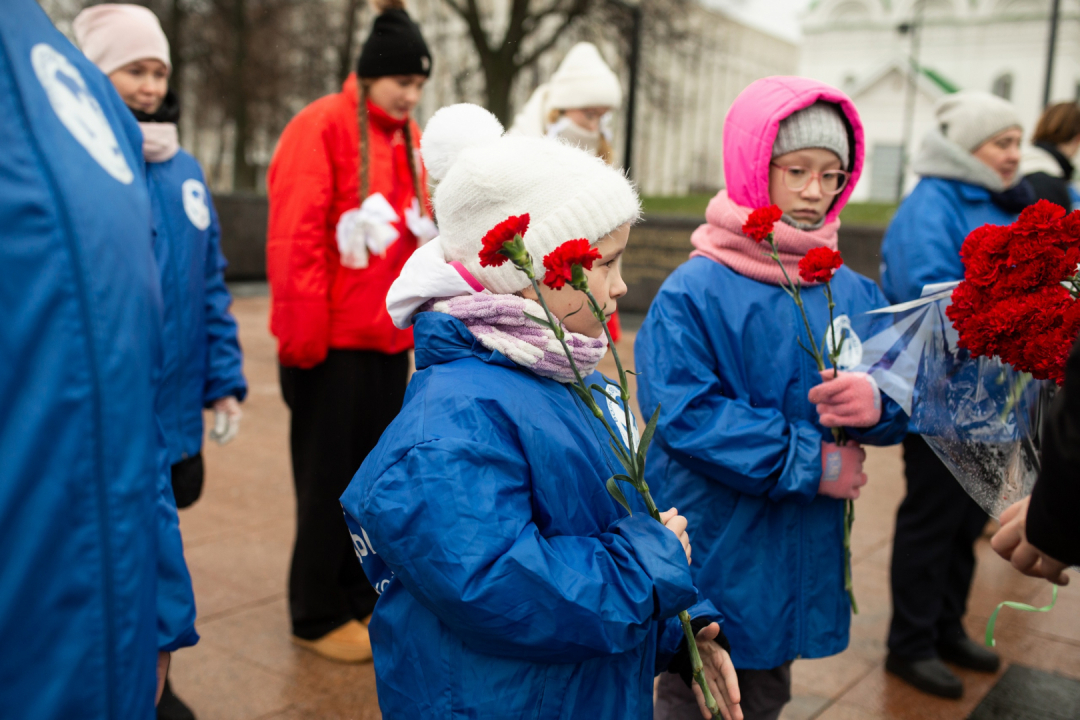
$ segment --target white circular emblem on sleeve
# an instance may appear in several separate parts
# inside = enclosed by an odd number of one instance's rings
[[[45,43],[39,43],[32,48],[30,54],[32,67],[47,96],[56,115],[72,135],[107,173],[123,184],[130,184],[135,176],[123,154],[116,137],[98,101],[90,92],[82,76],[76,67],[56,49]]]
[[[211,222],[211,215],[209,207],[206,187],[199,180],[189,179],[183,182],[181,187],[183,206],[188,218],[198,230],[206,230]]]
[[[842,347],[836,363],[840,370],[849,370],[857,366],[861,363],[863,355],[863,348],[861,340],[853,329],[850,318],[846,315],[839,315],[834,319],[835,337],[837,342]],[[833,334],[826,328],[825,335],[822,340],[822,345],[826,353],[832,353],[835,348],[833,341]]]
[[[627,430],[625,411],[621,403],[616,401],[609,396],[607,400],[608,411],[615,423],[623,442],[624,449],[629,447],[629,436]],[[631,427],[635,443],[635,450],[638,446],[640,438],[640,434],[638,430],[636,418],[631,413]],[[612,392],[611,388],[615,386],[609,386],[608,391]]]

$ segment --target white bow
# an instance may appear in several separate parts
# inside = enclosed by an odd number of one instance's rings
[[[399,238],[400,232],[392,225],[399,220],[399,216],[381,193],[375,193],[366,198],[360,207],[347,211],[341,215],[336,228],[336,234],[342,265],[355,270],[368,267],[369,252],[381,256],[389,246]]]
[[[438,236],[439,231],[436,225],[431,218],[427,217],[421,213],[420,208],[419,200],[415,197],[410,207],[405,210],[405,218],[406,224],[412,234],[416,237],[419,246],[421,246]]]

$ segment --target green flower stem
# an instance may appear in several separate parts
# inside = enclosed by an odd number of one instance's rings
[[[639,459],[634,443],[627,376],[608,329],[604,311],[590,291],[582,273],[580,281],[575,283],[575,288],[585,293],[592,312],[601,323],[609,342],[619,375],[620,396],[623,402],[627,428],[626,441],[629,458],[629,475],[632,484],[641,496],[651,517],[662,523],[659,511],[644,479],[644,458]],[[583,391],[579,395],[596,418],[600,420],[615,444],[623,442],[607,421],[592,395],[591,389],[586,385],[565,339],[565,334],[560,321],[555,318],[545,300],[532,268],[531,259],[526,252],[521,259],[511,258],[516,266],[528,277],[549,324],[561,345],[575,376],[577,386]],[[692,664],[695,680],[701,689],[707,706],[714,719],[721,717],[720,709],[708,686],[703,673],[703,665],[693,632],[688,612],[684,610],[679,614]]]
[[[627,376],[609,329],[605,311],[588,288],[587,284],[583,283],[580,289],[585,293],[594,316],[601,324],[608,341],[618,371],[621,396],[626,421],[628,450],[631,459],[633,484],[641,496],[650,515],[658,522],[662,522],[659,511],[644,478],[644,463],[639,463],[634,446],[633,428]],[[684,609],[678,615],[683,631],[691,661],[693,677],[701,690],[707,707],[714,718],[721,717],[720,710],[704,676],[702,662],[688,612]]]
[[[836,362],[838,360],[841,348],[836,339],[834,313],[835,304],[831,289],[831,282],[825,281],[825,292],[828,304],[829,316],[829,332],[832,338],[831,348],[829,350],[828,357],[834,371],[834,378],[838,377],[838,368]]]
[[[853,590],[852,571],[851,534],[855,516],[854,511],[854,501],[848,498],[845,502],[844,534],[845,574],[845,587],[854,615],[859,613],[858,607]]]
[[[779,265],[786,281],[786,289],[798,308],[806,330],[811,347],[807,350],[815,360],[819,371],[825,371],[825,366],[822,353],[817,347],[815,338],[810,326],[801,297],[800,286],[795,284],[791,279],[780,257],[774,236],[771,232],[768,237],[772,250],[770,257]]]
[[[633,433],[629,430],[633,427],[629,398],[628,380],[609,328],[605,311],[600,305],[585,283],[582,290],[587,298],[594,317],[600,322],[612,352],[619,378],[620,393],[624,411],[627,430],[627,437],[628,449],[631,461],[635,469],[638,465],[634,443]],[[643,477],[644,467],[640,468]],[[658,513],[653,516],[659,519]]]
[[[774,236],[770,233],[768,237],[772,251],[769,256],[780,266],[787,284],[784,289],[792,298],[798,308],[810,342],[810,348],[804,348],[814,359],[820,372],[826,371],[823,348],[819,350],[813,335],[801,296],[800,287],[793,282],[780,258]],[[858,614],[858,608],[853,590],[851,552],[851,531],[854,520],[854,505],[852,500],[846,500],[843,524],[844,568],[844,585],[852,607],[853,613]],[[836,341],[834,322],[834,303],[830,283],[826,282],[825,287],[829,310],[830,331],[833,335],[833,351],[828,353],[830,362],[834,371],[834,378],[839,373],[836,364],[840,349]],[[834,443],[841,447],[846,444],[847,438],[842,428],[832,428]]]

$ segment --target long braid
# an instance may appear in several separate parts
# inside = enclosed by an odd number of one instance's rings
[[[408,165],[415,195],[418,201],[422,216],[428,216],[427,204],[421,191],[421,175],[417,167],[416,159],[413,147],[413,140],[411,122],[411,117],[407,117],[404,132],[404,140]]]
[[[360,205],[368,197],[370,186],[370,161],[369,138],[369,119],[367,107],[368,86],[362,79],[359,83],[358,115],[359,125],[359,195]]]

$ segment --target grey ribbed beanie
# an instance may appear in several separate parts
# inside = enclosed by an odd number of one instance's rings
[[[773,145],[772,158],[806,148],[820,148],[832,151],[838,156],[844,169],[848,168],[850,160],[850,150],[847,126],[835,104],[819,101],[792,114],[780,122],[776,138]]]
[[[985,142],[1002,132],[1014,127],[1021,127],[1020,118],[1013,104],[988,92],[965,90],[945,96],[938,101],[935,107],[935,114],[943,135],[948,139],[968,152],[974,152]]]

